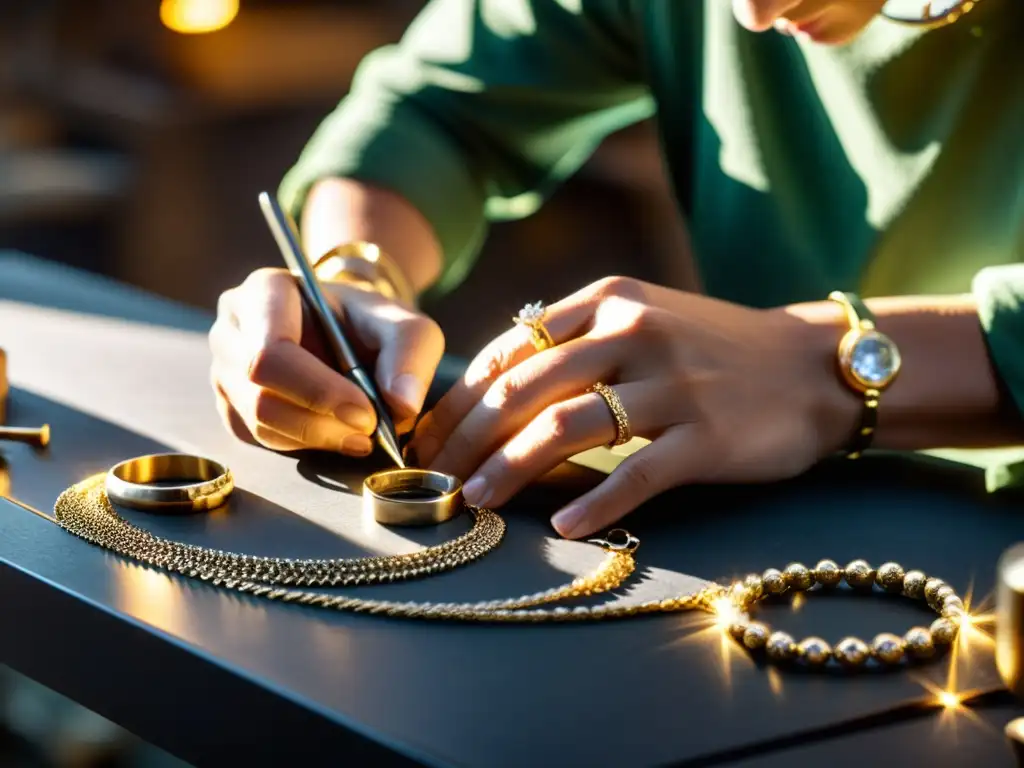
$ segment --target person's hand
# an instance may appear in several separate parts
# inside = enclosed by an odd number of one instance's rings
[[[217,319],[208,336],[213,356],[211,376],[222,420],[235,435],[274,450],[321,449],[362,457],[372,452],[376,416],[369,400],[358,387],[334,369],[311,316],[307,315],[296,281],[285,269],[260,269],[220,297]],[[343,306],[347,334],[376,381],[400,431],[407,430],[421,410],[428,387],[443,353],[444,339],[437,324],[415,310],[358,287],[326,283],[323,290],[336,309]]]
[[[548,308],[544,321],[557,346],[536,352],[527,328],[515,325],[488,345],[471,363],[462,379],[419,424],[411,447],[420,465],[465,478],[464,495],[472,505],[494,507],[505,503],[521,488],[578,452],[608,443],[618,436],[611,411],[602,397],[586,390],[597,381],[612,385],[627,413],[633,434],[653,441],[625,459],[605,481],[558,512],[551,521],[560,534],[573,538],[589,535],[615,522],[649,498],[673,486],[690,483],[767,481],[796,475],[845,442],[857,423],[858,403],[838,381],[833,360],[842,325],[838,310],[835,326],[812,326],[782,310],[757,310],[624,278],[611,278],[598,282]]]

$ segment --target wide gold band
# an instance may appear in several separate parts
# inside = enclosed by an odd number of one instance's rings
[[[369,476],[364,482],[363,499],[364,509],[379,523],[388,525],[409,526],[432,525],[447,521],[457,515],[463,507],[462,484],[456,477],[440,472],[414,468],[382,470]]]
[[[616,428],[616,438],[608,443],[608,447],[615,447],[629,442],[632,438],[630,423],[625,409],[617,393],[610,387],[601,382],[597,382],[589,390],[600,395],[607,405],[615,422]]]
[[[376,244],[359,241],[337,245],[317,259],[312,268],[320,281],[354,284],[363,284],[390,299],[404,303],[409,306],[415,306],[416,300],[415,291],[398,265]]]
[[[105,485],[107,495],[111,502],[141,510],[198,512],[215,508],[222,505],[234,490],[233,476],[227,467],[211,459],[187,454],[158,454],[134,458],[117,464],[107,473]]]

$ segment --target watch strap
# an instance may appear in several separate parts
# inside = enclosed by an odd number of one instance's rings
[[[845,450],[845,456],[849,459],[858,459],[871,445],[877,427],[880,389],[869,389],[862,391],[863,403],[859,424],[850,442]],[[851,292],[833,291],[828,298],[838,303],[843,307],[850,330],[868,331],[875,329],[875,316],[857,294]]]

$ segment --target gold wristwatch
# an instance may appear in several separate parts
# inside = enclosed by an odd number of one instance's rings
[[[876,329],[874,316],[859,297],[852,293],[835,291],[829,294],[829,299],[838,303],[844,308],[849,328],[840,341],[837,353],[838,366],[846,384],[863,397],[864,405],[859,426],[847,450],[847,458],[858,459],[871,444],[877,425],[880,394],[896,379],[902,364],[898,348],[891,338]]]

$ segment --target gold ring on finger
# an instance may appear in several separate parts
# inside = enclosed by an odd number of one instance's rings
[[[516,324],[524,325],[530,329],[532,343],[537,351],[543,351],[556,345],[543,320],[546,313],[546,307],[539,301],[534,303],[525,305],[519,312],[518,316],[513,318]]]
[[[598,381],[588,390],[601,396],[607,405],[614,419],[616,427],[616,438],[607,444],[608,448],[624,444],[630,441],[632,436],[628,415],[617,393],[610,387]]]

